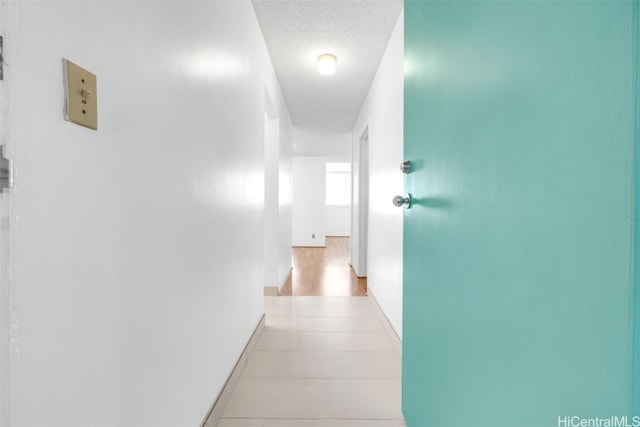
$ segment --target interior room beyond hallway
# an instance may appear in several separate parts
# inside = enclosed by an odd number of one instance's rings
[[[366,277],[357,277],[349,264],[350,237],[326,237],[326,247],[294,247],[292,253],[292,261],[293,269],[291,277],[282,290],[281,295],[286,296],[365,296],[367,292]]]

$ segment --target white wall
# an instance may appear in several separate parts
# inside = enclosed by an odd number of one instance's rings
[[[16,2],[16,23],[8,30],[13,49],[7,79],[10,88],[11,147],[15,163],[15,187],[11,206],[12,426],[197,426],[202,422],[263,312],[264,90],[276,95],[281,130],[290,124],[250,2]],[[99,131],[93,131],[62,121],[62,57],[66,57],[98,75]],[[282,139],[291,133],[280,131]]]
[[[326,230],[327,236],[350,236],[351,230],[351,206],[326,206]]]
[[[325,157],[327,162],[343,162],[347,163],[351,162],[351,141],[352,137],[351,132],[345,133],[325,132],[307,128],[297,127],[293,127],[293,156],[306,156]]]
[[[369,137],[369,172],[370,176],[369,225],[367,276],[368,289],[376,297],[397,333],[402,337],[402,257],[403,209],[394,207],[391,202],[394,195],[403,193],[403,176],[399,168],[403,158],[403,84],[404,14],[401,13],[365,102],[353,130],[353,143],[354,155],[353,174],[357,174],[357,161],[359,157],[359,137],[368,125]],[[352,263],[358,250],[357,222],[352,224]],[[360,207],[355,203],[353,208],[356,219]]]
[[[294,127],[293,130],[294,139],[293,144],[293,155],[300,156],[322,157],[326,158],[326,162],[351,163],[351,150],[352,136],[351,132],[345,133],[326,132],[302,127]],[[350,216],[350,207],[344,207],[326,206],[326,232],[328,236],[349,236],[351,231]]]
[[[292,242],[293,246],[325,246],[326,226],[325,204],[326,166],[326,157],[301,157],[293,156],[293,195]]]

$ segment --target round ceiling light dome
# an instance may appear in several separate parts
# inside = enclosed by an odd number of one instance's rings
[[[323,54],[318,57],[318,73],[325,75],[330,75],[335,73],[336,69],[336,63],[337,61],[335,56],[331,54]]]

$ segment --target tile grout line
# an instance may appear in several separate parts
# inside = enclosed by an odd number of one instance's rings
[[[380,316],[377,301],[370,297],[334,297],[330,300],[320,297],[283,297],[291,300],[274,304],[268,297],[265,304],[266,321],[263,336],[253,349],[251,360],[260,360],[252,367],[250,361],[244,368],[239,379],[243,384],[229,416],[223,416],[220,421],[229,420],[224,426],[251,426],[288,425],[295,426],[296,421],[309,422],[308,426],[363,426],[370,422],[376,426],[405,426],[400,409],[399,415],[386,415],[385,411],[395,412],[395,392],[387,398],[384,390],[395,389],[401,384],[401,375],[392,374],[376,377],[367,373],[376,371],[377,360],[394,360],[395,355],[401,356],[401,348],[390,333],[387,319]],[[305,384],[322,384],[331,390],[327,401],[306,401],[297,388]],[[355,395],[372,396],[390,402],[370,416],[366,405],[371,406],[372,402],[369,397],[356,401],[351,393],[346,401],[342,400],[345,394],[339,390],[345,386],[356,391]],[[357,373],[351,378],[341,372],[331,376],[333,365],[325,359],[327,355],[339,359],[343,354],[349,362],[334,369]],[[286,371],[292,376],[284,376],[279,371],[290,358],[296,362],[294,371]],[[354,362],[353,358],[367,357],[365,364],[358,364],[355,369],[348,370]],[[287,400],[286,394],[296,397],[291,401],[289,409],[282,406]],[[316,368],[319,375],[307,374]],[[384,367],[393,372],[392,366],[385,363]],[[378,384],[371,389],[367,384]],[[321,363],[317,365],[304,360]],[[287,359],[278,359],[279,354]],[[296,360],[296,354],[300,355],[300,360]],[[295,389],[286,384],[296,385]],[[337,401],[341,406],[334,407]]]

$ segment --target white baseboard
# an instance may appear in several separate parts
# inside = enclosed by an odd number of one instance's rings
[[[264,289],[264,296],[279,296],[292,274],[292,267],[291,267],[284,280],[279,287],[275,286],[265,286]]]
[[[367,289],[367,294],[371,301],[374,306],[379,318],[381,321],[387,333],[392,340],[396,349],[402,352],[402,341],[388,319],[386,315],[380,306],[378,301],[371,289]]]
[[[284,280],[280,286],[280,287],[278,290],[278,294],[279,296],[282,292],[285,286],[290,279],[292,274],[293,267],[290,267],[290,268]]]
[[[212,406],[200,427],[216,427],[224,411],[232,393],[236,386],[243,370],[246,365],[248,358],[253,351],[264,329],[265,323],[265,315],[263,314],[254,331],[223,387]]]

